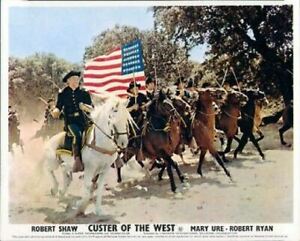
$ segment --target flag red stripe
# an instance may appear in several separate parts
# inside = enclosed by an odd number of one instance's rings
[[[84,82],[84,86],[99,87],[103,87],[108,84],[113,83],[129,83],[134,80],[133,79],[131,76],[130,78],[119,80],[121,79],[111,79],[107,81],[99,83],[92,82],[88,83],[90,82]],[[135,81],[141,81],[145,80],[145,76],[138,76],[140,77],[135,77]]]
[[[123,65],[120,63],[118,64],[111,65],[101,66],[96,66],[90,65],[85,67],[85,70],[104,70],[116,68],[119,68]]]
[[[112,87],[105,90],[109,92],[110,92],[122,90],[126,90],[129,88],[126,86],[114,86],[116,87]],[[145,86],[142,86],[138,89],[141,90],[145,90]]]
[[[121,73],[122,72],[111,72],[113,73],[101,74],[103,75],[99,74],[84,74],[84,78],[97,78],[99,79],[115,75],[119,75],[120,77]]]
[[[109,52],[108,56],[109,55],[112,54],[114,52],[122,50],[121,49],[121,47],[117,47],[113,49]]]
[[[101,94],[104,92],[109,92],[120,97],[127,97],[127,90],[130,82],[133,81],[133,75],[131,74],[122,75],[122,55],[121,51],[123,47],[119,46],[113,49],[106,55],[98,56],[86,63],[84,71],[84,81],[83,85],[92,93],[97,93]],[[144,72],[138,72],[135,78],[136,82],[142,85],[140,89],[141,91],[145,91],[145,76]]]
[[[117,55],[115,56],[107,56],[105,57],[101,56],[103,57],[98,57],[94,59],[92,60],[96,62],[101,62],[113,60],[121,59],[122,56],[121,55]]]

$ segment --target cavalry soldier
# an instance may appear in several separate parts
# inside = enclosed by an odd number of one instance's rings
[[[73,172],[83,171],[83,164],[81,158],[81,149],[82,135],[88,123],[87,119],[83,111],[89,112],[92,108],[92,103],[91,98],[88,92],[83,89],[79,87],[81,73],[76,71],[71,71],[63,77],[63,82],[67,83],[67,85],[58,96],[57,100],[56,107],[51,113],[54,118],[58,118],[62,110],[63,111],[65,120],[65,131],[73,136],[72,148],[75,161],[73,168]],[[86,105],[90,106],[91,108],[87,108]]]
[[[139,92],[139,87],[140,89],[141,85],[133,81],[129,84],[128,90],[127,88],[129,102],[128,103],[127,108],[131,115],[133,119],[137,125],[139,129],[139,133],[136,134],[140,134],[142,130],[141,131],[144,121],[144,116],[143,112],[146,108],[147,104],[149,101],[146,96],[142,93]],[[139,148],[138,154],[137,154],[136,158],[139,162],[140,161],[144,159],[143,154],[141,148],[141,139],[139,138],[134,138],[128,145],[128,146],[132,146],[132,145],[138,148]]]
[[[189,92],[185,90],[184,83],[184,79],[183,77],[179,77],[176,81],[175,83],[176,89],[176,95],[181,97],[183,100],[188,101],[188,100],[190,97]]]
[[[190,78],[187,84],[186,88],[187,94],[188,92],[187,97],[188,97],[191,99],[187,102],[191,103],[193,100],[197,99],[198,95],[198,93],[196,87],[197,87],[194,81],[194,79]]]
[[[20,133],[20,129],[18,128],[20,123],[19,122],[18,116],[17,112],[13,110],[11,106],[9,106],[8,120],[9,128],[9,136],[10,134],[9,143],[10,148],[12,144],[15,143],[19,144]]]
[[[47,102],[47,108],[46,106],[44,117],[45,117],[44,122],[45,125],[49,125],[53,124],[55,120],[51,114],[51,112],[55,107],[55,100],[53,98],[49,98]]]
[[[128,94],[128,98],[129,102],[128,103],[127,108],[131,115],[134,120],[139,128],[142,126],[143,122],[143,110],[145,109],[145,105],[148,101],[147,96],[142,93],[139,92],[139,87],[140,89],[141,85],[132,81],[129,85],[128,89],[127,90]]]
[[[145,82],[146,88],[146,98],[147,96],[148,100],[152,100],[154,97],[154,96],[156,89],[157,85],[156,87],[156,82],[151,78],[153,77],[148,77]]]

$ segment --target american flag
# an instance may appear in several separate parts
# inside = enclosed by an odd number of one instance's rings
[[[142,55],[142,46],[140,40],[136,40],[117,48],[108,54],[106,55],[99,56],[91,60],[86,63],[83,77],[84,81],[83,85],[86,89],[92,93],[102,93],[106,91],[118,96],[123,97],[127,95],[127,89],[130,82],[134,80],[141,85],[140,91],[145,91],[145,80],[144,67]]]

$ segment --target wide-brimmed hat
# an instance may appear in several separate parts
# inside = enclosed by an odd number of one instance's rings
[[[155,82],[151,76],[150,76],[146,78],[145,83],[147,85],[151,83],[154,83]]]
[[[190,78],[187,84],[187,88],[190,88],[196,86],[194,84],[194,80],[191,78]]]
[[[73,70],[71,71],[65,75],[62,81],[65,82],[67,82],[68,79],[73,76],[77,76],[80,77],[81,76],[81,72],[79,71],[75,71]]]
[[[136,87],[139,88],[142,87],[140,86],[142,85],[136,82],[132,81],[132,83],[131,81],[127,90],[128,93],[132,88]]]

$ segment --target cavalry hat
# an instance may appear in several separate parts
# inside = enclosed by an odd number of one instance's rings
[[[211,87],[211,84],[209,82],[205,82],[202,84],[202,88],[206,88]]]
[[[146,78],[145,83],[146,84],[154,83],[154,82],[153,78],[149,76],[149,77]]]
[[[132,83],[131,81],[127,90],[128,93],[132,88],[136,87],[139,88],[142,87],[140,86],[142,85],[136,82],[132,81]]]
[[[81,72],[79,71],[75,71],[73,70],[71,71],[65,75],[62,81],[65,82],[67,82],[68,79],[73,76],[77,76],[80,77],[81,76]]]
[[[194,86],[194,80],[191,78],[190,78],[187,84],[187,88],[195,87]]]

